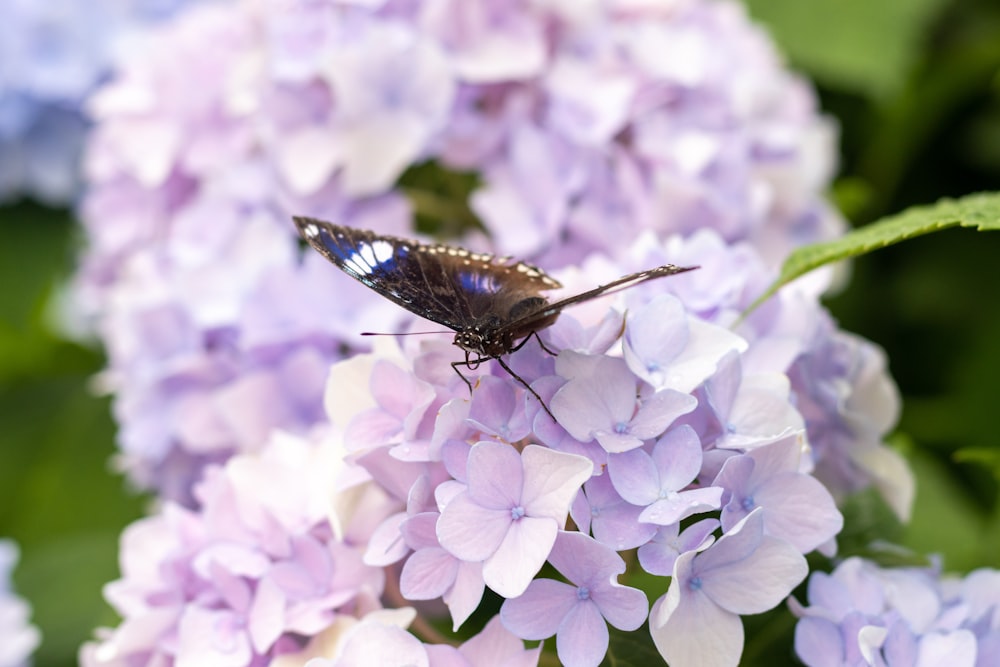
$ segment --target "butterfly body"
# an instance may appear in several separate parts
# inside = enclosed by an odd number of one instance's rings
[[[542,402],[533,389],[510,369],[501,357],[519,349],[533,335],[554,323],[563,308],[652,279],[683,272],[696,268],[667,265],[627,276],[580,294],[550,304],[541,292],[562,287],[560,283],[531,264],[442,244],[429,244],[342,226],[310,218],[295,217],[294,221],[301,235],[314,249],[351,276],[407,310],[455,331],[454,344],[465,352],[465,360],[451,364],[470,387],[469,381],[458,369],[458,365],[474,369],[484,360],[494,359]]]

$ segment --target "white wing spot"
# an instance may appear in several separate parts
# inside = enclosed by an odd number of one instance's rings
[[[392,258],[394,252],[392,244],[387,241],[382,240],[378,240],[373,243],[371,247],[373,251],[376,263],[380,264]]]
[[[358,253],[355,255],[360,255],[361,261],[362,261],[369,266],[374,266],[378,264],[374,251],[371,245],[365,244],[360,247]]]

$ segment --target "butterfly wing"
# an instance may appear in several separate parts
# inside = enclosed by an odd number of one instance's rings
[[[626,289],[644,282],[697,269],[697,266],[683,267],[669,264],[647,270],[627,275],[609,283],[555,302],[540,305],[511,320],[508,325],[514,339],[522,338],[551,324],[561,311],[567,307]]]
[[[311,218],[295,217],[294,221],[304,239],[325,257],[350,275],[388,299],[420,316],[460,332],[483,316],[492,313],[505,320],[526,299],[537,298],[542,290],[558,288],[562,285],[534,266],[442,244],[424,244],[414,241],[341,226]]]

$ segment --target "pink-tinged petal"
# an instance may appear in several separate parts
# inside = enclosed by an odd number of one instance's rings
[[[451,614],[453,623],[453,631],[457,631],[464,622],[475,611],[482,599],[485,588],[481,563],[469,563],[460,561],[453,585],[442,597]]]
[[[539,579],[532,582],[521,596],[506,600],[501,607],[500,616],[505,627],[513,634],[525,640],[541,640],[556,634],[565,616],[580,602],[576,594],[577,588],[568,584],[550,579]]]
[[[290,187],[296,194],[305,195],[315,191],[325,183],[335,168],[342,161],[342,156],[338,150],[337,133],[333,128],[322,126],[307,126],[289,132],[287,136],[276,148],[274,152],[276,166]],[[329,150],[320,151],[314,150],[317,145],[329,146]]]
[[[503,541],[492,556],[485,561],[483,567],[483,577],[486,584],[498,594],[507,598],[517,597],[523,593],[546,560],[556,539],[560,524],[549,518],[534,518],[526,516],[512,524]]]
[[[843,518],[828,490],[814,477],[797,473],[785,473],[772,478],[753,493],[753,499],[756,504],[765,508],[764,525],[766,533],[790,542],[802,553],[808,553],[840,532],[843,525]]]
[[[428,657],[430,667],[470,667],[468,660],[462,655],[456,647],[444,644],[425,644],[423,648]]]
[[[740,615],[760,613],[769,610],[781,602],[808,574],[808,565],[800,552],[790,543],[765,535],[754,553],[739,563],[705,573],[703,580],[703,591],[723,608]],[[706,554],[720,545],[726,536],[722,537]]]
[[[198,607],[188,607],[181,618],[178,627],[178,652],[176,656],[176,664],[194,667],[239,667],[249,664],[253,654],[248,637],[245,632],[242,618],[228,610],[210,610]]]
[[[400,576],[400,591],[404,597],[410,600],[429,600],[442,596],[452,585],[456,576],[460,561],[439,546],[420,550],[413,553],[404,564]]]
[[[676,603],[672,605],[668,602],[672,590],[679,587],[679,580],[675,577],[668,592],[655,603],[650,613],[650,633],[661,656],[673,667],[735,667],[739,662],[744,643],[744,630],[739,616],[728,612],[714,604],[708,597],[697,591],[676,592]]]
[[[524,484],[521,502],[528,516],[537,517],[548,517],[556,521],[560,526],[564,523],[572,501],[584,482],[590,478],[593,472],[593,464],[591,460],[581,456],[559,452],[536,444],[525,447],[521,455],[524,468]],[[509,449],[507,445],[497,445]]]
[[[638,449],[631,451],[613,455],[608,457],[607,472],[615,488],[624,500],[634,505],[641,506],[649,505],[659,497],[660,487],[659,475],[652,457],[643,450]]]
[[[347,634],[338,656],[334,663],[335,667],[352,667],[358,665],[377,665],[381,667],[431,667],[423,645],[417,638],[400,627],[392,625],[384,625],[375,620],[365,620],[352,627]]]
[[[407,519],[406,514],[401,512],[386,518],[373,532],[364,555],[364,561],[367,565],[382,567],[397,562],[409,553],[410,548],[401,536],[400,527]]]
[[[515,449],[505,444],[493,442],[478,442],[470,451],[467,466],[467,476],[470,496],[479,504],[494,509],[508,509],[521,503],[522,491],[527,464],[522,468],[522,458]]]
[[[247,620],[247,628],[254,650],[262,655],[268,651],[284,630],[285,624],[285,609],[286,599],[280,588],[269,578],[264,578],[258,584]]]
[[[601,613],[608,623],[621,630],[630,631],[638,629],[646,620],[649,612],[649,603],[645,593],[638,589],[620,585],[613,581],[592,591],[592,598],[597,605]]]
[[[361,452],[387,444],[397,443],[401,440],[402,424],[399,419],[379,408],[375,408],[359,414],[349,423],[344,433],[344,443],[348,452]]]
[[[638,84],[635,78],[626,74],[613,75],[595,70],[585,57],[581,58],[567,54],[557,57],[544,81],[549,97],[547,123],[548,127],[559,127],[563,134],[584,145],[598,145],[610,141],[626,122]],[[587,93],[598,88],[602,91],[602,95],[592,95]]]
[[[940,665],[947,665],[951,667],[973,667],[977,664],[977,638],[969,629],[961,629],[948,633],[933,633],[925,635],[920,639],[916,667],[934,667]]]
[[[467,468],[469,455],[471,451],[471,446],[463,440],[447,439],[442,444],[440,450],[441,460],[447,472],[456,480],[463,484],[467,483]]]
[[[415,550],[439,546],[436,533],[436,525],[440,513],[428,511],[412,515],[401,524],[400,532],[409,547]]]
[[[572,607],[561,623],[557,636],[557,653],[561,663],[567,667],[597,667],[603,660],[607,652],[609,641],[609,635],[606,623],[595,604],[582,602]]]
[[[441,546],[460,559],[471,562],[483,561],[495,552],[504,539],[513,521],[510,509],[486,509],[472,500],[466,491],[452,499],[444,509],[437,523],[437,536]]]
[[[537,667],[541,647],[534,649],[526,650],[522,641],[504,627],[500,615],[496,615],[486,625],[482,631],[465,642],[459,647],[459,651],[469,661],[470,667],[492,667],[497,664],[506,667]]]

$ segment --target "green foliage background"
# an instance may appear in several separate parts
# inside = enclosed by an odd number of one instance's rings
[[[49,667],[75,664],[76,648],[94,626],[115,622],[99,593],[102,585],[116,576],[117,539],[123,526],[140,515],[147,500],[129,492],[113,470],[114,428],[108,401],[91,390],[104,361],[97,349],[60,338],[51,324],[59,289],[71,272],[80,237],[70,213],[20,201],[0,208],[0,536],[14,537],[24,549],[14,584],[31,602],[45,637],[35,665]],[[985,190],[1000,190],[1000,2],[984,0],[746,0],[750,13],[766,25],[788,56],[790,65],[816,81],[826,111],[837,118],[842,132],[842,168],[832,195],[853,224],[864,224],[911,206]],[[879,532],[883,515],[861,502],[852,507],[852,519],[876,536],[889,536],[918,551],[943,554],[946,569],[963,572],[979,566],[1000,567],[1000,519],[997,482],[1000,474],[1000,235],[957,228],[926,236],[856,259],[848,287],[827,302],[843,326],[884,346],[905,401],[896,443],[905,450],[919,478],[913,524],[891,533]],[[745,664],[791,664],[790,619],[779,615],[749,620]]]

